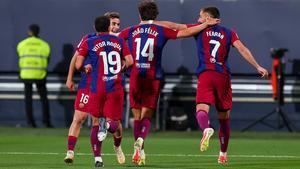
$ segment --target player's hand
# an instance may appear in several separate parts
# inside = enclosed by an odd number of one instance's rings
[[[126,65],[124,60],[122,60],[122,63],[121,72],[125,72],[126,68]]]
[[[261,78],[268,78],[268,71],[264,68],[260,66],[257,68],[258,73],[261,75]]]
[[[87,75],[88,74],[92,71],[92,65],[90,64],[88,64],[84,66],[84,71]]]
[[[212,18],[210,17],[206,19],[205,23],[209,26],[215,25],[220,23],[220,19],[214,18]]]
[[[66,83],[67,88],[71,91],[75,91],[75,83],[71,80],[67,80]]]

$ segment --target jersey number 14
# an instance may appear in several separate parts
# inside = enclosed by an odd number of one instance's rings
[[[136,38],[135,41],[137,43],[136,46],[136,60],[139,60],[140,58],[140,53],[142,57],[148,57],[148,61],[152,61],[154,56],[154,38],[148,38],[144,46],[143,47],[143,48],[140,52],[141,46],[141,38]]]

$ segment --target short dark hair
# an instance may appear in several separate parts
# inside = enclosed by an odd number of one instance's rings
[[[94,25],[97,32],[107,32],[109,31],[110,21],[109,17],[105,16],[100,16],[96,18],[94,22]]]
[[[110,12],[107,12],[103,15],[109,17],[111,19],[116,18],[120,19],[120,14],[117,12],[112,12],[114,11]]]
[[[33,36],[38,37],[40,31],[40,27],[36,24],[31,24],[29,27],[29,31],[31,31],[33,35]]]
[[[202,11],[207,13],[213,18],[218,18],[219,20],[220,16],[220,13],[217,7],[206,7],[201,9]]]
[[[139,5],[138,7],[140,15],[142,20],[155,20],[157,16],[159,13],[157,4],[152,0],[143,0]]]

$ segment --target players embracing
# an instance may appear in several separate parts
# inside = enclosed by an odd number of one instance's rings
[[[145,165],[145,158],[144,143],[150,129],[151,123],[151,118],[156,108],[160,92],[162,73],[161,61],[163,48],[169,39],[175,39],[193,36],[208,26],[218,23],[218,19],[212,19],[202,24],[193,27],[180,30],[174,30],[166,27],[165,22],[155,21],[155,20],[159,12],[157,5],[154,1],[148,0],[144,0],[139,5],[140,23],[136,25],[127,28],[120,33],[119,36],[127,40],[131,53],[134,59],[134,64],[131,71],[130,80],[130,88],[129,92],[130,96],[130,104],[134,118],[134,126],[133,130],[135,142],[134,145],[134,153],[132,157],[133,163],[139,165]]]

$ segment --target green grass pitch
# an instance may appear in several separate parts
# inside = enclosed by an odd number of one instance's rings
[[[151,132],[145,143],[146,161],[146,165],[140,168],[200,169],[221,169],[225,168],[238,169],[300,169],[300,133],[255,133],[251,132],[241,133],[233,132],[231,138],[228,152],[229,158],[228,164],[224,165],[217,164],[217,157],[219,149],[219,145],[217,133],[213,136],[208,151],[204,152],[199,151],[200,132]],[[0,127],[0,169],[77,169],[94,168],[94,160],[91,154],[89,138],[89,129],[83,129],[75,150],[75,155],[74,165],[67,165],[62,161],[65,155],[68,129],[42,129],[14,128]],[[111,135],[104,141],[102,151],[105,168],[136,168],[131,162],[131,158],[133,150],[133,139],[131,131],[126,129],[122,143],[123,150],[126,155],[126,163],[120,166],[116,161],[113,149],[113,140]]]

